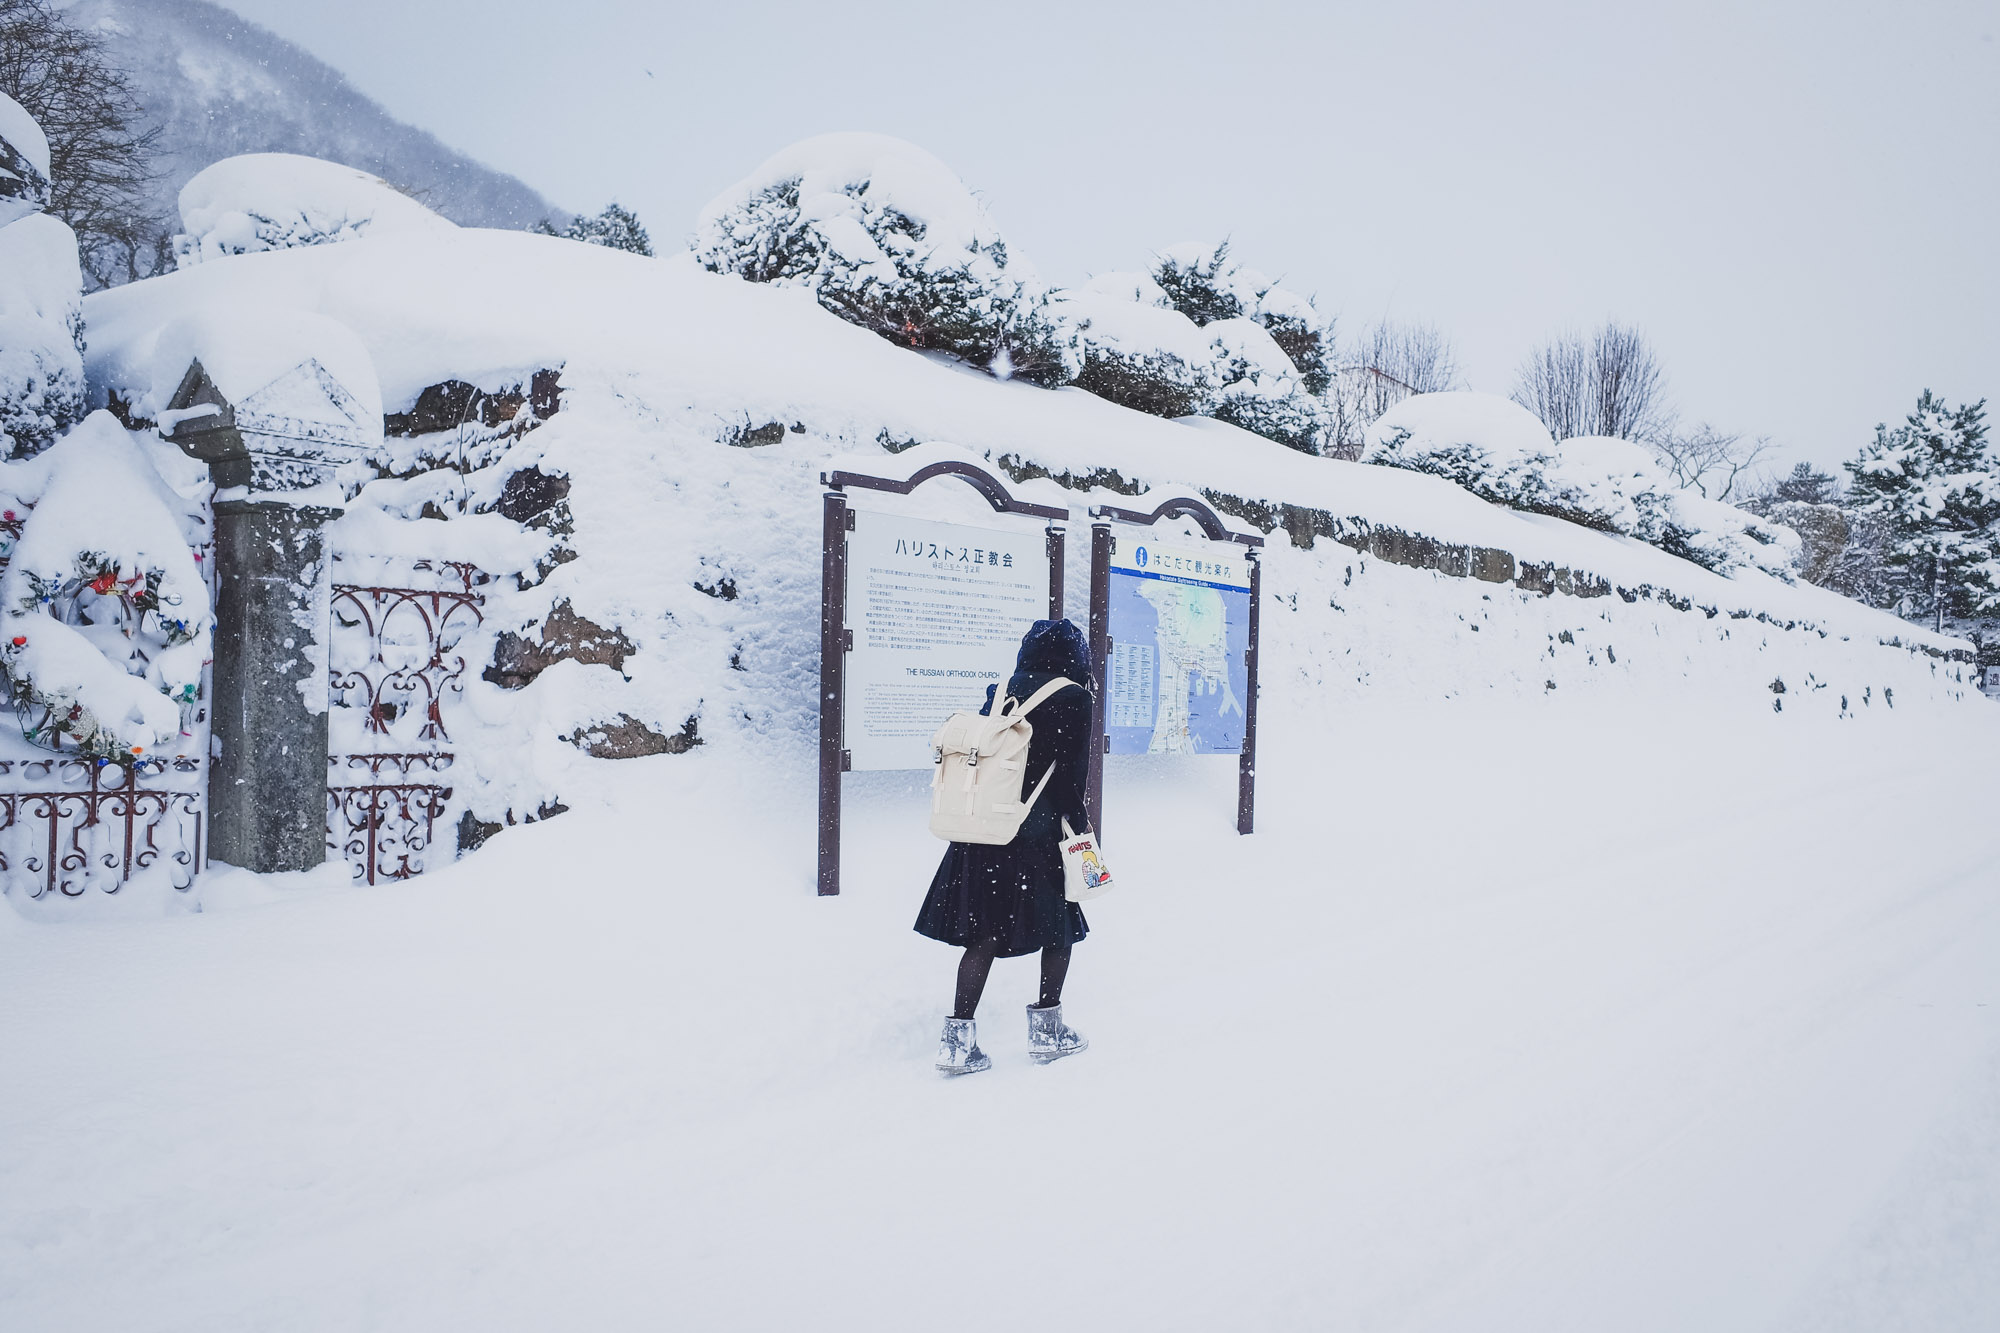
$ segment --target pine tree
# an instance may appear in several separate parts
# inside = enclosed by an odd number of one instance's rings
[[[566,234],[570,239],[652,257],[654,253],[649,236],[637,216],[613,202],[595,217],[578,217],[571,222]]]
[[[1770,497],[1774,501],[1813,504],[1827,504],[1836,500],[1836,479],[1831,475],[1818,471],[1809,463],[1801,462],[1771,490]]]
[[[1987,450],[1984,400],[1952,409],[1926,389],[1904,424],[1893,429],[1879,424],[1875,440],[1845,467],[1852,478],[1850,495],[1855,512],[1879,521],[1884,535],[1883,567],[1887,594],[1897,612],[1909,619],[1929,619],[1941,632],[1948,621],[1965,621],[2000,610],[2000,462]]]

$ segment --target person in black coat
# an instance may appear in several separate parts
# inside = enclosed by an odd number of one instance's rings
[[[1076,683],[1049,696],[1027,717],[1033,733],[1023,780],[1023,800],[1054,764],[1054,774],[1012,841],[1002,846],[951,842],[934,877],[914,927],[920,934],[965,949],[958,970],[955,1007],[941,1038],[937,1067],[948,1075],[975,1072],[991,1065],[977,1045],[973,1018],[994,959],[1041,952],[1041,1002],[1028,1008],[1031,1058],[1042,1064],[1085,1049],[1088,1041],[1062,1023],[1061,994],[1073,946],[1089,930],[1080,906],[1067,900],[1059,842],[1064,818],[1074,832],[1086,829],[1085,790],[1094,724],[1089,647],[1081,631],[1069,620],[1041,620],[1025,636],[1005,695],[1024,702],[1047,683],[1062,677]],[[982,713],[990,716],[997,703],[991,686]]]

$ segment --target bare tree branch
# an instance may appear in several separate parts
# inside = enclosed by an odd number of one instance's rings
[[[1705,423],[1689,433],[1672,432],[1649,442],[1670,474],[1682,488],[1695,490],[1706,498],[1727,501],[1733,496],[1743,499],[1756,464],[1770,453],[1772,445],[1767,436],[1746,443],[1740,435],[1721,432]]]
[[[82,262],[100,284],[108,284],[120,268],[135,274],[161,254],[159,239],[172,230],[169,221],[152,214],[144,190],[154,178],[153,159],[160,131],[141,127],[143,115],[124,73],[107,63],[100,35],[71,26],[60,11],[44,0],[0,0],[0,90],[16,100],[40,125],[50,144],[51,212],[76,231]]]
[[[1652,443],[1671,434],[1675,419],[1666,401],[1664,373],[1648,343],[1638,330],[1608,322],[1588,338],[1568,332],[1532,351],[1517,372],[1513,398],[1536,414],[1558,440],[1582,436],[1608,436]]]

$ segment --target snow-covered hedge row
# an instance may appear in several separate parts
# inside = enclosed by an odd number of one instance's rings
[[[1574,438],[1558,444],[1534,414],[1507,399],[1481,393],[1457,392],[1415,396],[1384,414],[1372,429],[1362,461],[1441,476],[1488,500],[1520,510],[1554,516],[1592,528],[1636,538],[1723,574],[1746,565],[1790,580],[1798,558],[1799,540],[1790,530],[1723,503],[1676,488],[1647,451],[1629,441],[1599,437]]]
[[[903,346],[944,351],[1008,376],[1048,385],[1068,382],[1078,366],[1048,311],[1046,292],[1033,270],[1012,256],[981,202],[948,167],[916,146],[887,136],[849,133],[811,138],[783,150],[706,206],[691,245],[697,260],[712,271],[810,291],[826,309]]]
[[[754,281],[808,289],[825,309],[906,347],[947,352],[995,372],[1047,386],[1074,384],[1120,405],[1161,416],[1211,415],[1310,453],[1324,434],[1325,327],[1309,303],[1232,261],[1226,247],[1177,246],[1157,256],[1154,275],[1106,274],[1077,290],[1051,294],[1005,243],[978,198],[942,162],[906,142],[878,135],[840,134],[809,139],[785,149],[709,204],[699,219],[691,248],[703,267]]]

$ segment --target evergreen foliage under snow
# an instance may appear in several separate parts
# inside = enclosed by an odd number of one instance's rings
[[[543,235],[556,236],[650,257],[655,254],[649,235],[636,214],[613,202],[595,217],[579,216],[573,219],[566,229],[559,230],[547,219],[539,220],[530,230]]]
[[[691,247],[700,263],[715,272],[811,291],[824,308],[905,347],[948,352],[1007,378],[1016,376],[1050,386],[1071,379],[1077,364],[1047,310],[1047,294],[1032,269],[1012,257],[983,205],[950,169],[926,152],[898,139],[872,134],[832,134],[805,140],[778,153],[703,209]]]
[[[1987,448],[1984,401],[1952,408],[1926,390],[1902,426],[1878,426],[1875,438],[1848,467],[1852,508],[1882,525],[1884,589],[1899,614],[1938,623],[1976,618],[2000,610],[2000,463]]]

